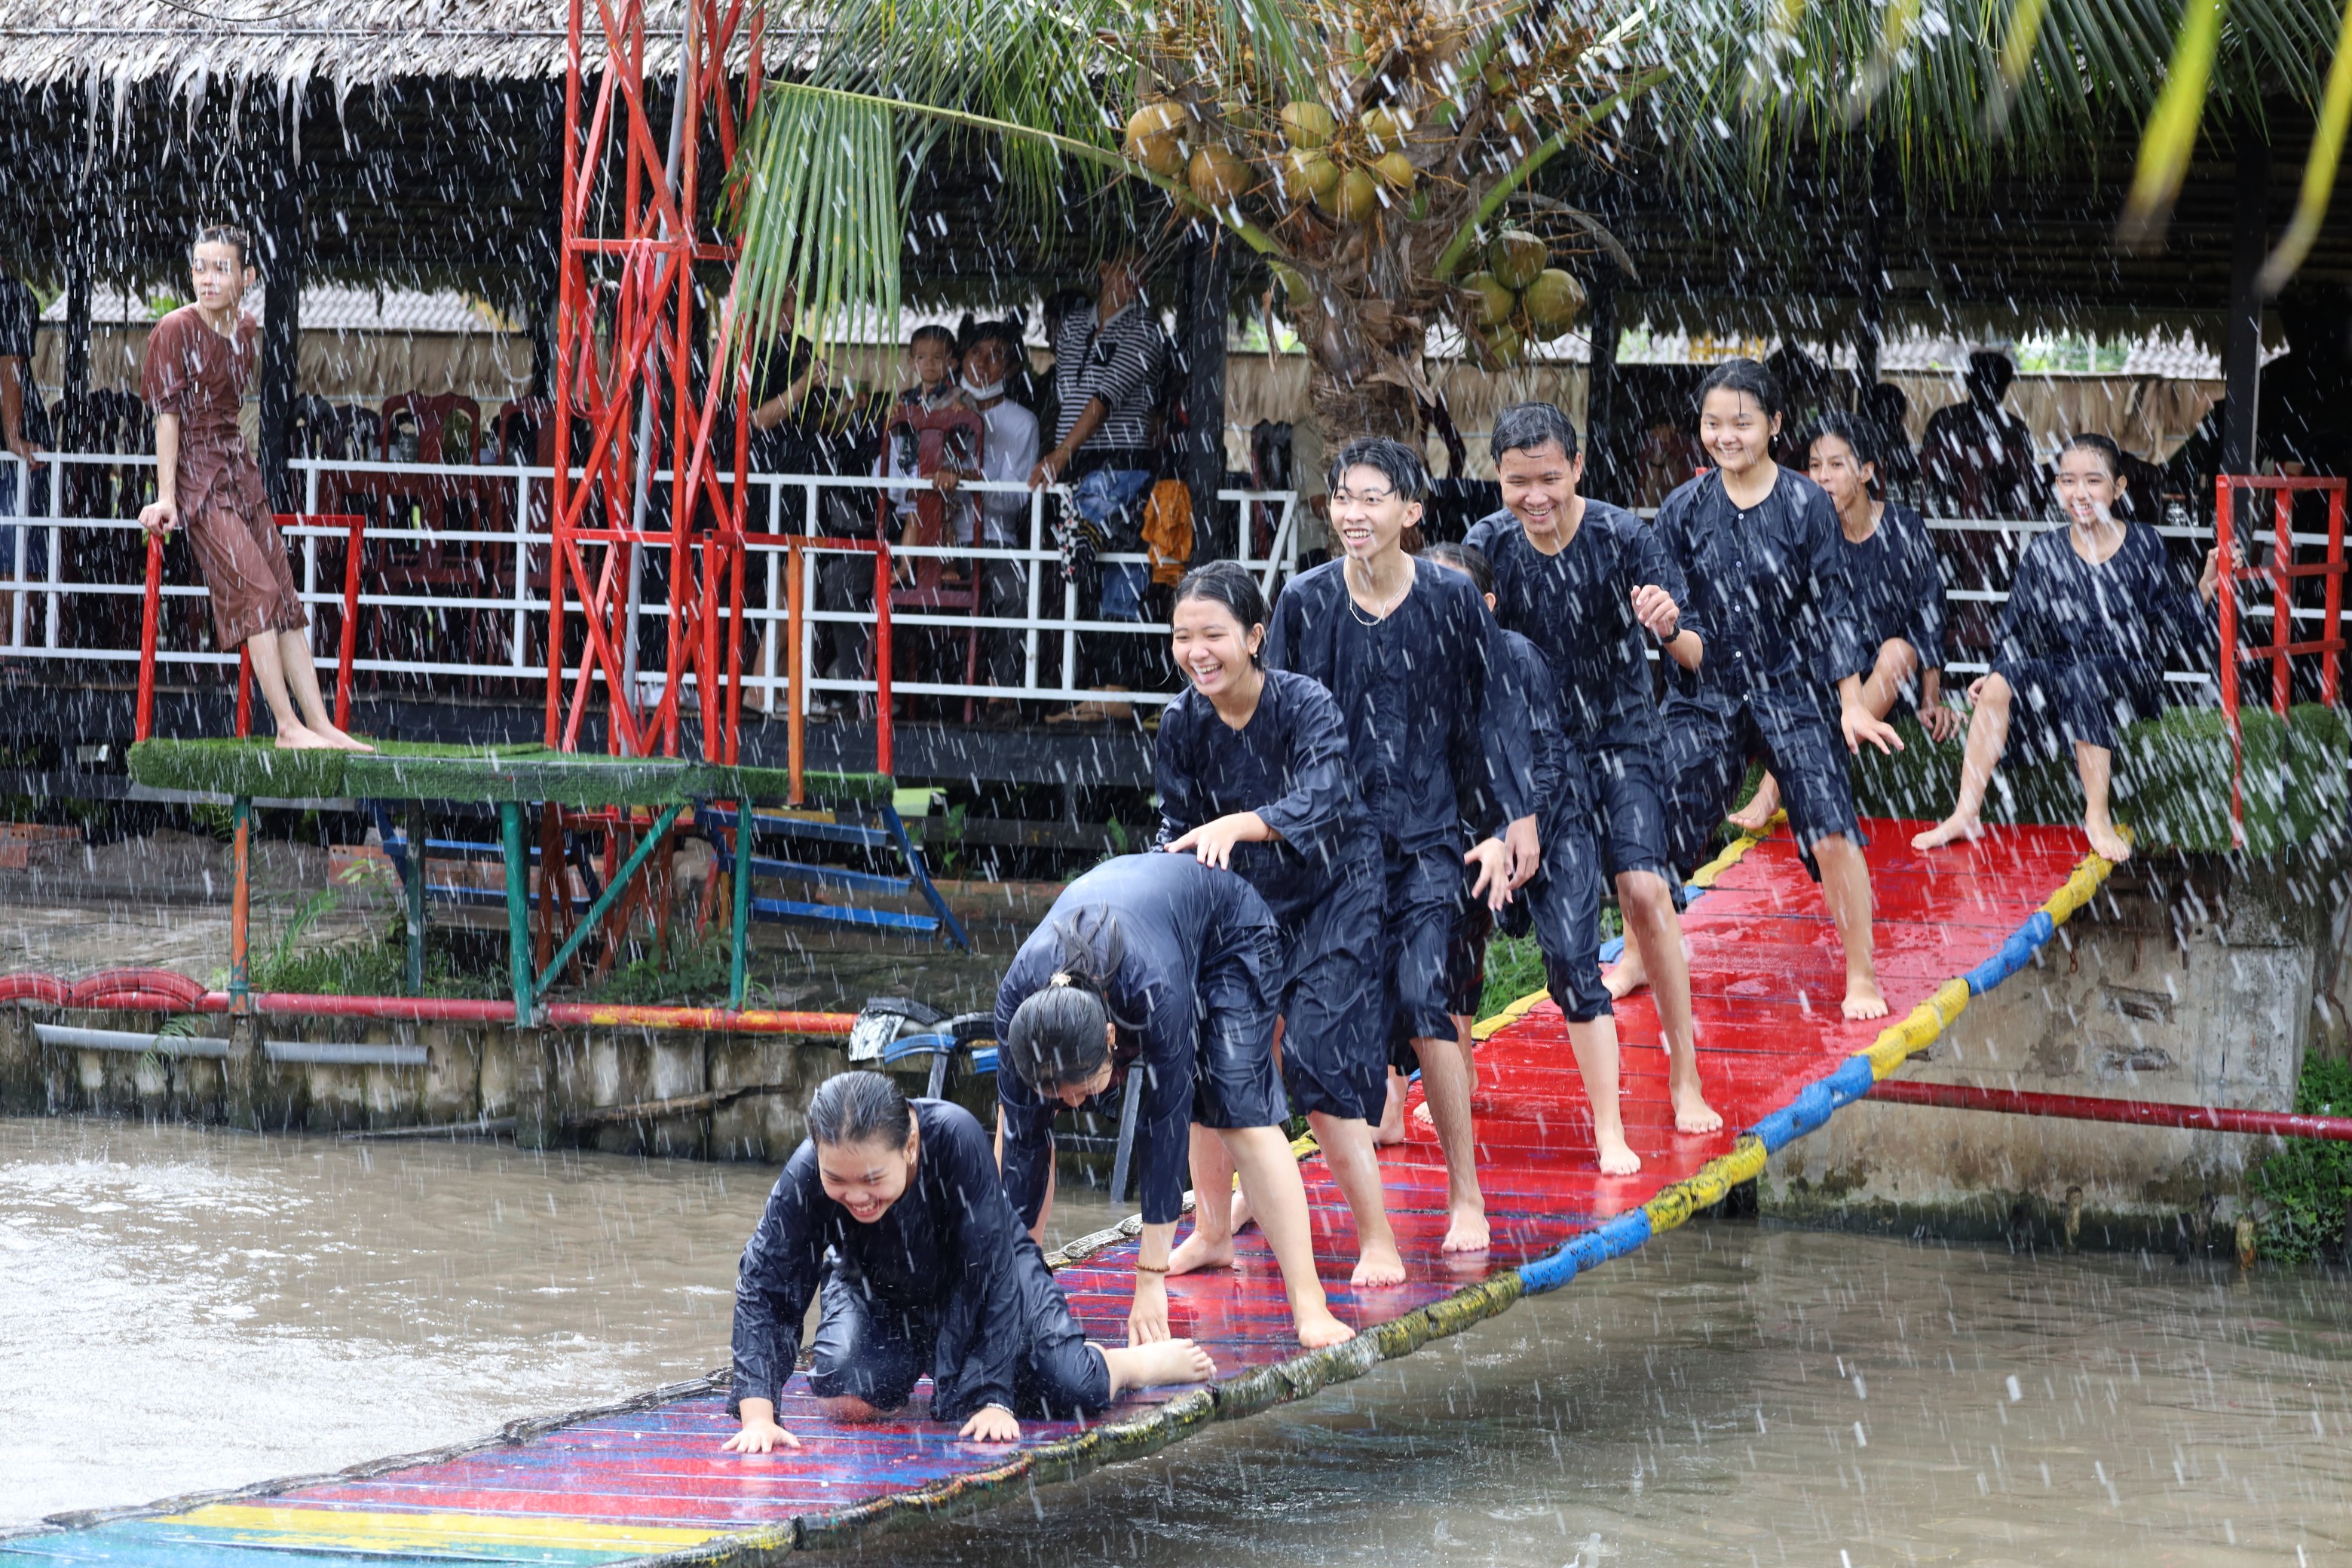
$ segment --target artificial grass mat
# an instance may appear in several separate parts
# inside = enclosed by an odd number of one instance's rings
[[[133,745],[126,759],[132,780],[150,788],[254,797],[303,799],[352,798],[544,802],[571,806],[656,805],[714,798],[776,805],[791,796],[788,770],[765,767],[729,767],[682,759],[635,759],[555,752],[532,743],[493,746],[378,742],[376,753],[279,751],[267,739],[149,740]],[[895,786],[888,775],[813,772],[804,774],[804,796],[811,804],[874,805],[889,802]]]
[[[2117,820],[2131,826],[2141,847],[2216,852],[2231,850],[2231,744],[2219,709],[2178,707],[2125,728],[2115,761],[2112,808]],[[2343,831],[2347,811],[2347,761],[2352,754],[2352,734],[2340,710],[2303,703],[2284,718],[2267,709],[2242,708],[2244,823],[2248,852],[2265,855]],[[1941,820],[1955,805],[1965,736],[1939,744],[1930,742],[1913,716],[1906,712],[1894,721],[1906,749],[1888,756],[1867,747],[1851,766],[1857,809],[1862,815]],[[2082,819],[2082,790],[2071,752],[2062,758],[2017,765],[2006,761],[1996,773],[1983,812],[1988,822],[2070,824]]]

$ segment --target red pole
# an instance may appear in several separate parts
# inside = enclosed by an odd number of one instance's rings
[[[365,519],[356,515],[350,517],[343,600],[343,611],[339,645],[339,665],[336,690],[335,722],[338,729],[349,729],[353,695]]]
[[[2293,494],[2288,489],[2275,490],[2273,573],[2273,615],[2272,646],[2273,709],[2282,716],[2288,710],[2290,693],[2290,647],[2294,641],[2293,598],[2294,548],[2292,538]]]
[[[251,674],[251,658],[248,647],[241,644],[239,647],[239,662],[236,680],[236,734],[239,739],[251,736],[252,706]]]
[[[2333,708],[2337,702],[2342,641],[2340,623],[2345,565],[2343,555],[2346,486],[2341,479],[2328,485],[2328,533],[2323,644],[2322,702]]]
[[[804,682],[809,675],[802,660],[803,616],[803,554],[800,536],[792,536],[786,551],[786,620],[788,693],[787,740],[792,805],[803,805],[805,753]],[[772,689],[768,698],[772,706],[775,697]]]
[[[152,734],[159,629],[163,559],[163,544],[160,535],[149,535],[144,582],[142,630],[134,716],[134,741],[145,741]]]
[[[877,539],[876,549],[876,584],[877,615],[875,644],[875,669],[877,683],[877,772],[887,775],[893,773],[893,736],[891,705],[892,668],[892,646],[890,604],[892,575],[887,544]]]
[[[2221,705],[2231,748],[2231,816],[2233,845],[2244,843],[2242,786],[2242,734],[2241,723],[2237,639],[2237,574],[2234,546],[2234,490],[2229,475],[2217,477],[2217,538],[2222,589],[2219,596],[2219,674]]]
[[[1869,1098],[1891,1103],[2151,1126],[2352,1142],[2352,1118],[1986,1089],[1974,1086],[1886,1079],[1872,1088]]]
[[[573,395],[573,354],[581,310],[581,265],[572,245],[580,198],[577,193],[582,80],[584,68],[583,46],[583,0],[571,0],[567,9],[568,58],[562,156],[558,310],[553,409],[552,465],[549,574],[548,670],[544,709],[544,744],[552,751],[563,744],[562,719],[564,590],[563,542],[571,500],[570,458]],[[524,562],[518,562],[518,572],[528,570]],[[517,545],[527,556],[528,543]]]

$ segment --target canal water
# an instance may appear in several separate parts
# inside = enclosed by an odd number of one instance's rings
[[[1696,1224],[1570,1287],[1345,1387],[967,1521],[868,1542],[860,1558],[902,1564],[1297,1563],[1592,1565],[2093,1563],[2320,1564],[2352,1554],[2352,1297],[2341,1274],[2216,1268],[2135,1257],[2052,1258],[1732,1224]],[[0,1121],[0,1523],[340,1466],[480,1434],[506,1421],[701,1373],[725,1360],[733,1261],[769,1184],[763,1171],[464,1144],[362,1143],[91,1121]],[[1111,1212],[1099,1203],[1067,1212],[1072,1233]]]

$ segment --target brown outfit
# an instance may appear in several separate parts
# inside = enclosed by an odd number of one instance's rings
[[[211,597],[217,647],[234,648],[263,631],[301,630],[307,620],[261,479],[237,426],[240,395],[254,370],[258,327],[250,316],[240,316],[233,342],[206,325],[195,305],[173,310],[156,324],[148,341],[142,366],[142,394],[158,414],[178,415],[181,423],[174,496]]]

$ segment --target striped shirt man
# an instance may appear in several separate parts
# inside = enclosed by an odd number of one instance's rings
[[[1074,458],[1073,469],[1152,468],[1159,412],[1158,395],[1167,364],[1169,344],[1158,321],[1144,301],[1138,299],[1098,325],[1095,305],[1072,311],[1055,338],[1055,384],[1058,401],[1055,445],[1065,444],[1089,401],[1100,400],[1108,413]]]

